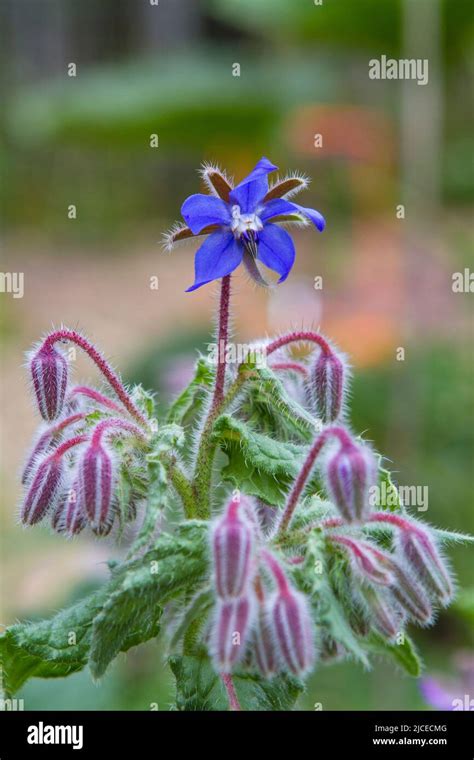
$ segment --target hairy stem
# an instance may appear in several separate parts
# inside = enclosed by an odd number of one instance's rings
[[[277,537],[281,538],[287,529],[307,481],[311,474],[315,462],[325,444],[330,437],[337,437],[343,446],[353,445],[349,435],[343,428],[332,426],[323,430],[321,434],[316,438],[309,451],[305,461],[294,483],[290,493],[281,519],[277,531]]]
[[[266,354],[269,355],[280,348],[293,342],[312,342],[318,345],[322,350],[324,354],[328,356],[332,353],[332,349],[328,342],[319,334],[312,331],[297,331],[284,335],[276,339],[266,346]]]
[[[218,320],[217,372],[213,399],[210,412],[211,417],[222,403],[224,394],[226,367],[226,357],[229,327],[230,289],[231,285],[231,274],[222,278]]]
[[[87,353],[87,354],[100,370],[126,409],[143,427],[147,427],[148,424],[145,418],[135,405],[119,378],[110,365],[95,347],[84,337],[78,332],[64,328],[53,332],[45,339],[45,345],[54,345],[54,343],[61,341],[66,341],[74,343]]]
[[[235,689],[232,677],[230,674],[223,673],[221,676],[222,681],[226,690],[229,702],[229,706],[231,711],[242,711]]]
[[[171,458],[168,463],[168,472],[172,485],[181,499],[186,517],[188,519],[192,519],[196,517],[196,505],[193,490],[191,484],[177,463],[175,458]]]
[[[252,372],[240,367],[237,375],[221,402],[215,409],[213,413],[208,415],[202,431],[196,460],[193,484],[193,490],[196,502],[195,517],[202,519],[208,519],[210,515],[210,491],[212,479],[212,470],[217,443],[213,438],[213,429],[215,421],[224,410],[230,405],[237,395],[245,381]]]

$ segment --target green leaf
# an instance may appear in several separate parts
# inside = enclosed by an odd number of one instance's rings
[[[206,615],[211,608],[214,602],[214,592],[210,586],[199,592],[194,597],[182,616],[174,632],[170,642],[170,647],[173,649],[184,635],[191,624],[195,621],[199,620],[202,616]]]
[[[228,463],[222,470],[222,477],[246,493],[260,498],[270,505],[279,506],[284,503],[285,495],[290,485],[298,473],[304,460],[305,448],[290,442],[283,443],[253,430],[250,426],[228,415],[223,415],[215,423],[213,436],[229,459]]]
[[[44,678],[63,677],[82,669],[87,662],[90,644],[92,620],[100,611],[107,597],[106,589],[101,589],[67,609],[60,612],[51,619],[32,623],[17,624],[10,627],[0,638],[0,663],[3,675],[3,684],[7,694],[14,694],[30,677],[40,677]]]
[[[167,423],[174,423],[185,424],[190,414],[194,415],[201,410],[207,391],[212,385],[214,378],[214,370],[204,358],[200,358],[197,362],[194,377],[188,385],[171,405],[167,417]]]
[[[227,694],[220,678],[215,672],[207,654],[203,651],[193,655],[170,657],[169,663],[176,679],[177,693],[176,708],[181,711],[224,711],[229,709]],[[239,702],[243,709],[254,711],[282,711],[291,709],[303,688],[301,681],[285,676],[276,677],[270,681],[266,680],[255,674],[239,672],[232,677]]]
[[[174,534],[162,534],[152,549],[141,559],[126,566],[115,580],[115,589],[107,600],[101,612],[94,619],[89,663],[94,677],[100,677],[119,651],[124,651],[157,635],[163,605],[180,594],[191,589],[204,577],[207,567],[207,542],[208,524],[190,521],[182,524]]]
[[[414,677],[419,677],[422,669],[422,663],[412,640],[404,632],[401,644],[387,642],[382,636],[375,632],[371,632],[365,639],[368,649],[375,654],[379,654],[387,656],[394,660],[406,673]]]
[[[103,675],[107,667],[117,654],[157,636],[160,630],[160,620],[162,613],[162,609],[159,605],[151,603],[149,594],[137,594],[135,590],[127,589],[120,589],[112,593],[99,614],[93,619],[92,638],[89,659],[89,664],[93,677],[98,678]]]
[[[0,638],[0,664],[3,674],[5,691],[11,694],[16,692],[26,680],[32,677],[63,677],[80,670],[90,661],[92,675],[99,676],[119,651],[126,651],[132,647],[158,634],[162,606],[170,600],[194,588],[206,576],[208,523],[189,521],[179,526],[174,535],[162,533],[153,547],[140,559],[111,567],[112,579],[96,592],[48,620],[10,626]]]
[[[430,529],[432,533],[434,533],[441,543],[456,543],[460,544],[465,543],[474,543],[474,537],[473,535],[431,527]]]
[[[381,465],[383,457],[378,455],[379,461],[378,472],[379,470],[378,490],[377,499],[373,506],[379,509],[386,510],[393,512],[399,512],[404,510],[397,487],[393,482],[391,472]]]
[[[295,435],[303,441],[310,442],[321,429],[321,422],[288,394],[283,384],[274,372],[268,367],[252,366],[253,372],[256,378],[248,381],[246,387],[248,388],[247,401],[243,408],[252,420],[257,421],[260,427],[267,420],[268,433],[276,432],[280,439]]]

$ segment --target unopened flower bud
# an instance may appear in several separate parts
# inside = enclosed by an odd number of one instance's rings
[[[333,542],[340,544],[345,547],[349,554],[352,566],[358,575],[370,582],[382,585],[391,585],[393,578],[387,566],[388,554],[387,556],[379,549],[368,542],[334,534],[330,537]]]
[[[34,473],[31,478],[27,492],[21,508],[21,518],[24,523],[30,525],[37,523],[51,510],[55,510],[61,497],[63,480],[66,470],[66,466],[64,462],[65,456],[72,448],[84,443],[87,439],[85,435],[78,435],[63,442],[50,454],[43,459],[35,466]]]
[[[83,505],[79,497],[78,489],[79,487],[77,481],[71,487],[65,490],[62,494],[60,501],[52,519],[52,526],[57,532],[72,536],[82,531],[86,524],[86,517],[83,509]]]
[[[102,535],[110,530],[113,517],[113,500],[116,475],[113,457],[106,447],[99,441],[93,441],[84,453],[78,467],[78,481],[80,497],[83,502],[85,512],[93,529],[97,531]]]
[[[256,529],[246,514],[244,496],[240,500],[231,500],[224,514],[214,525],[212,535],[212,546],[214,565],[215,582],[217,593],[221,599],[228,599],[237,597],[244,593],[252,579],[252,568]]]
[[[278,647],[281,659],[289,670],[296,675],[302,676],[312,669],[315,659],[315,653],[311,620],[305,596],[290,587],[284,592],[278,591],[269,601],[269,618],[271,622],[272,632]]]
[[[268,679],[272,678],[276,673],[278,669],[278,651],[276,645],[264,606],[260,604],[256,620],[256,624],[254,634],[254,644],[253,649],[255,661],[258,669],[263,676]]]
[[[335,422],[340,416],[343,408],[344,392],[344,387],[346,371],[342,360],[334,351],[329,352],[321,351],[311,371],[310,382],[310,388],[316,408],[317,414],[324,423]]]
[[[24,524],[31,525],[37,523],[46,515],[48,511],[55,508],[58,502],[60,496],[62,479],[64,472],[64,466],[61,457],[53,454],[43,459],[38,465],[30,484],[21,508],[21,519]]]
[[[432,606],[420,583],[414,578],[401,566],[397,562],[392,562],[392,570],[394,577],[394,582],[390,589],[393,596],[405,612],[415,621],[422,625],[430,625],[433,613]]]
[[[315,661],[315,651],[311,617],[306,597],[292,587],[281,566],[273,555],[265,551],[262,556],[270,568],[277,584],[277,590],[269,599],[267,605],[267,613],[271,636],[276,644],[281,662],[295,675],[302,676],[311,670]]]
[[[21,478],[21,483],[25,485],[34,471],[36,463],[53,448],[54,442],[54,438],[49,428],[48,428],[39,435],[34,443],[23,470]]]
[[[234,599],[218,601],[210,639],[210,646],[216,668],[219,672],[229,673],[232,669],[244,656],[253,621],[255,606],[253,596],[251,594]]]
[[[49,421],[57,419],[63,408],[68,378],[68,363],[65,357],[53,345],[47,341],[30,357],[30,369],[33,386],[39,410],[44,420]]]
[[[349,523],[363,521],[367,516],[369,509],[369,491],[375,482],[376,476],[376,467],[372,453],[368,448],[351,443],[343,445],[328,459],[326,477],[328,489],[335,504],[343,519]]]
[[[416,572],[420,580],[428,592],[432,593],[441,604],[447,605],[452,598],[453,590],[451,579],[447,568],[428,532],[417,528],[412,530],[403,530],[399,532],[398,539],[399,549],[410,565]]]
[[[359,587],[359,592],[367,619],[371,626],[375,627],[383,636],[392,641],[401,630],[403,625],[403,614],[399,606],[387,592],[365,585]]]

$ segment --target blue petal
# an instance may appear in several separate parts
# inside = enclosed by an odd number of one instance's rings
[[[199,234],[204,227],[213,224],[229,224],[231,220],[229,207],[224,201],[216,197],[202,194],[196,194],[187,198],[181,208],[181,213],[187,224],[194,234]]]
[[[265,266],[275,271],[280,275],[279,282],[283,282],[287,277],[293,265],[295,258],[295,250],[293,242],[289,234],[282,228],[274,224],[267,224],[259,234],[258,252],[257,257]]]
[[[190,292],[213,280],[221,278],[229,274],[241,263],[243,254],[243,248],[235,239],[232,233],[228,232],[215,232],[209,236],[203,244],[198,250],[195,256],[195,283],[185,292]]]
[[[290,214],[296,212],[308,217],[313,223],[319,231],[323,231],[325,227],[325,221],[323,216],[318,211],[304,207],[296,203],[282,199],[275,199],[268,202],[259,213],[259,217],[264,221],[281,214]]]
[[[242,180],[230,193],[230,203],[239,206],[242,213],[253,213],[260,202],[268,191],[268,174],[277,169],[267,158],[263,157],[256,165],[249,175]]]
[[[265,221],[279,215],[295,213],[296,209],[294,204],[284,199],[274,199],[265,204],[261,211],[258,214],[261,220]]]
[[[323,216],[317,211],[313,209],[307,208],[295,203],[291,204],[295,207],[295,209],[310,219],[319,231],[323,231],[325,227],[325,220]]]

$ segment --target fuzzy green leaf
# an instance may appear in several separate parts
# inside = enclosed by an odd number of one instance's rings
[[[375,632],[372,632],[364,639],[368,649],[375,654],[381,654],[389,657],[408,674],[414,677],[419,677],[422,669],[422,663],[412,640],[404,633],[403,638],[400,644],[387,642],[384,638]]]
[[[222,470],[222,477],[246,493],[260,498],[270,505],[279,506],[283,504],[287,490],[299,471],[304,460],[305,448],[290,442],[283,443],[253,430],[249,425],[227,415],[223,415],[217,421],[214,428],[214,438],[228,457],[228,463]]]
[[[225,711],[230,709],[225,689],[220,678],[215,672],[205,651],[194,655],[178,656],[171,657],[169,663],[176,679],[177,691],[176,708],[181,711]],[[255,674],[239,672],[232,677],[239,702],[243,709],[253,711],[282,711],[291,709],[304,686],[298,680],[285,676],[276,677],[270,681],[266,680]]]
[[[0,638],[0,664],[3,674],[3,684],[6,692],[13,695],[29,677],[62,677],[82,669],[89,661],[93,675],[100,676],[117,653],[128,649],[157,635],[162,606],[171,599],[195,587],[204,577],[207,569],[207,524],[194,521],[181,524],[174,535],[162,533],[153,546],[142,558],[112,567],[112,578],[104,587],[48,620],[10,626]]]
[[[100,677],[119,651],[124,651],[157,635],[159,631],[162,606],[188,589],[193,589],[204,575],[207,568],[207,524],[198,522],[182,523],[174,535],[162,533],[154,547],[139,560],[128,564],[123,572],[119,572],[114,589],[100,613],[94,619],[89,662],[93,676]]]
[[[191,413],[194,415],[201,409],[207,391],[212,385],[214,377],[214,370],[204,358],[200,358],[197,363],[194,376],[192,380],[171,405],[167,417],[167,423],[173,423],[186,424]]]
[[[40,677],[44,678],[63,677],[82,669],[87,662],[91,638],[92,619],[100,612],[107,597],[106,589],[101,589],[67,609],[60,612],[51,619],[30,623],[12,625],[0,638],[0,663],[3,675],[3,685],[7,694],[14,694],[30,677]]]

